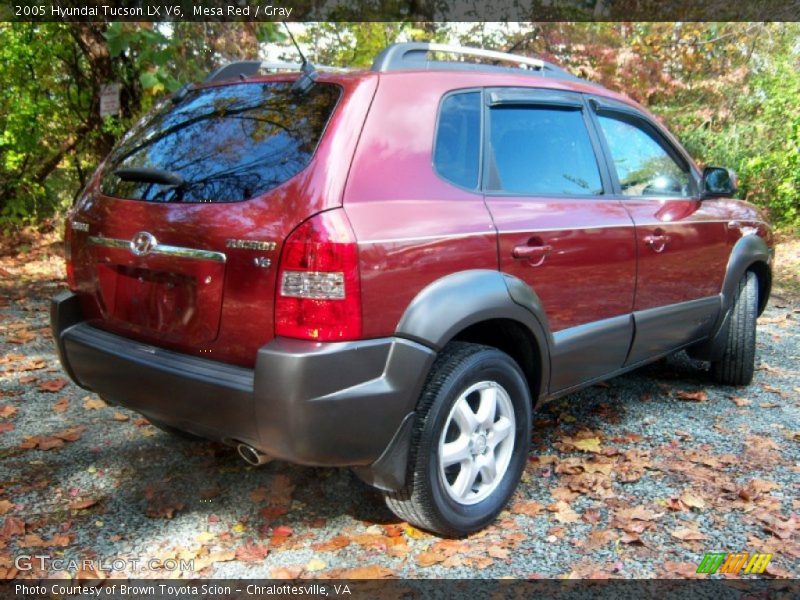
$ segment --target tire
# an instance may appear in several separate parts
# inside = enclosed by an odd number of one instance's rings
[[[397,516],[417,527],[448,537],[461,537],[481,529],[493,521],[515,491],[526,463],[530,441],[532,401],[525,377],[514,360],[499,350],[482,345],[453,342],[442,351],[432,367],[419,402],[412,437],[405,488],[385,495],[386,504]],[[496,475],[489,479],[493,463]],[[494,416],[490,417],[492,403],[495,407]]]
[[[743,386],[751,383],[754,372],[756,337],[756,325],[758,305],[758,283],[757,276],[752,272],[747,272],[740,281],[725,325],[727,329],[726,342],[721,360],[711,362],[711,374],[716,382],[724,385]]]

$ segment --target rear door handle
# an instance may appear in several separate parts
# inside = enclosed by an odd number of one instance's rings
[[[522,245],[514,247],[512,253],[513,258],[521,260],[526,260],[534,266],[537,266],[543,263],[552,250],[552,246],[543,244],[541,245]]]

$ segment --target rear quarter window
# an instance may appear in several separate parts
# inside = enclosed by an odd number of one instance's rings
[[[228,202],[244,200],[265,193],[286,181],[308,166],[341,94],[341,89],[334,84],[316,83],[306,95],[291,91],[291,82],[233,84],[191,91],[177,106],[169,102],[126,136],[110,156],[102,182],[103,193],[118,197],[155,202]],[[149,181],[124,181],[114,173],[119,169],[138,169],[159,171],[175,175],[180,185]]]
[[[441,177],[459,186],[474,190],[478,186],[481,136],[481,93],[476,91],[453,94],[446,97],[441,104],[436,134],[434,152],[434,167]]]

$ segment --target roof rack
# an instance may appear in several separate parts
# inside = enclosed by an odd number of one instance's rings
[[[372,71],[383,72],[402,70],[467,70],[496,71],[531,74],[548,77],[578,81],[584,80],[551,63],[539,59],[485,49],[427,42],[408,42],[394,44],[384,49],[375,59],[372,66]],[[459,61],[442,61],[429,59],[429,54],[451,54],[459,57],[472,56],[517,65],[513,67],[505,67],[497,65]]]
[[[256,75],[260,70],[273,71],[298,71],[302,69],[302,63],[277,61],[259,61],[238,61],[230,63],[221,67],[206,77],[203,83],[210,83],[225,80],[250,77]],[[325,65],[320,65],[314,64],[315,69],[320,71],[337,72],[347,72],[349,69]]]
[[[588,82],[571,74],[562,68],[540,59],[485,49],[428,42],[407,42],[393,44],[384,49],[375,59],[372,65],[372,71],[381,72],[404,70],[461,70],[494,71],[517,74],[527,74],[564,80]],[[205,83],[255,76],[260,70],[281,71],[301,71],[302,63],[291,62],[250,60],[229,63],[213,72],[205,79]],[[513,66],[504,66],[456,60],[433,60],[428,57],[432,54],[446,54],[462,57],[476,57],[509,64]],[[338,72],[347,72],[352,70],[333,66],[313,64],[318,71]]]

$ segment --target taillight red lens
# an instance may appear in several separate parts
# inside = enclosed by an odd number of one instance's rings
[[[72,228],[68,218],[65,223],[64,244],[64,250],[67,284],[70,289],[74,291],[77,286],[75,278],[73,258],[72,257]]]
[[[351,227],[343,210],[338,209],[318,214],[301,224],[289,237],[284,245],[279,268],[275,309],[275,335],[318,341],[341,341],[359,339],[362,330],[360,281],[357,244]]]

